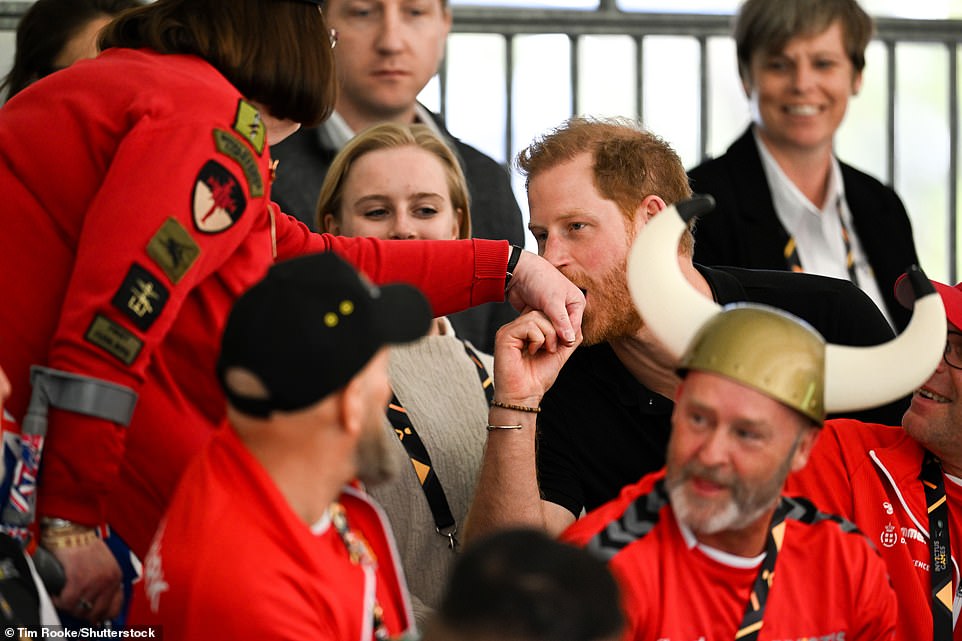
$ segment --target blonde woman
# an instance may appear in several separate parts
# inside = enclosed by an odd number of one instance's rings
[[[436,606],[449,567],[457,550],[457,537],[472,498],[485,439],[489,400],[493,394],[491,357],[458,338],[448,318],[436,318],[429,335],[415,343],[392,349],[389,368],[394,397],[386,410],[385,427],[398,437],[392,440],[398,472],[394,481],[369,490],[385,509],[393,527],[419,622]],[[317,227],[332,234],[390,239],[453,239],[470,237],[470,212],[465,178],[451,149],[426,126],[383,123],[361,133],[345,146],[333,161],[320,193]]]

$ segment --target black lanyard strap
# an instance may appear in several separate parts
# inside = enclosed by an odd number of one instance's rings
[[[387,416],[397,436],[404,447],[430,507],[437,533],[448,538],[448,546],[453,552],[459,543],[455,536],[457,532],[457,523],[452,513],[442,485],[423,440],[419,436],[406,410],[394,393],[386,411]],[[481,360],[466,341],[462,341],[467,355],[477,368],[480,381],[488,402],[493,398],[494,388],[492,380]]]
[[[919,478],[923,485],[926,500],[929,522],[929,533],[931,588],[931,604],[933,623],[933,641],[952,641],[952,611],[953,605],[952,576],[949,563],[951,556],[948,509],[943,474],[940,462],[935,456],[927,452],[924,460]]]

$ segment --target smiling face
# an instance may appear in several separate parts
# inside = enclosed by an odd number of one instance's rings
[[[667,453],[666,482],[673,510],[679,521],[687,525],[702,542],[723,549],[724,533],[767,528],[768,521],[762,517],[775,506],[788,473],[803,468],[817,432],[801,415],[762,393],[725,377],[708,372],[690,371],[680,387],[672,420],[672,431]]]
[[[780,52],[757,51],[751,58],[748,77],[743,78],[745,90],[750,99],[754,121],[763,140],[773,150],[831,151],[833,137],[845,114],[850,96],[857,92],[861,83],[861,73],[856,72],[844,46],[842,24],[837,20],[819,34],[793,37]]]
[[[933,373],[923,386],[913,394],[911,405],[903,417],[902,424],[904,430],[924,447],[957,469],[962,463],[962,370],[949,366],[943,357]],[[950,323],[948,327],[947,349],[953,353],[948,356],[956,364],[962,363],[962,330]]]
[[[451,15],[440,0],[327,0],[324,11],[328,24],[338,32],[338,43],[334,51],[340,88],[336,109],[355,130],[380,121],[413,122],[416,97],[438,69],[451,23]]]
[[[348,236],[365,236],[383,239],[421,239],[446,240],[459,238],[461,210],[453,208],[445,169],[438,157],[422,148],[409,146],[374,150],[366,153],[354,160],[344,181],[339,216],[329,213],[324,216],[324,227],[330,233]]]
[[[628,291],[626,277],[627,253],[637,231],[646,223],[644,214],[635,214],[633,223],[629,223],[619,207],[612,201],[600,196],[594,184],[591,154],[583,153],[538,173],[530,178],[528,193],[530,212],[530,230],[537,241],[539,254],[557,268],[573,283],[585,292],[587,302],[582,323],[584,343],[589,345],[634,334],[641,329],[642,324]]]

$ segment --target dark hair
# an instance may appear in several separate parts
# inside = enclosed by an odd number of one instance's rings
[[[101,35],[101,47],[149,48],[163,54],[189,54],[199,56],[211,64],[248,99],[264,105],[271,116],[314,126],[328,117],[333,109],[336,93],[334,62],[328,29],[317,4],[296,0],[158,0],[153,3],[127,13],[107,27]]]
[[[35,81],[57,70],[55,61],[69,40],[91,21],[101,16],[112,17],[128,9],[143,5],[141,0],[37,0],[24,14],[18,25],[16,33],[16,47],[12,68],[0,85],[0,92],[6,87],[8,99]]]
[[[863,71],[865,64],[865,50],[874,32],[874,22],[855,0],[781,0],[777,2],[770,0],[746,0],[739,10],[734,20],[733,36],[735,40],[740,77],[746,82],[751,79],[750,66],[754,53],[777,53],[794,37],[820,34],[838,19],[841,25],[845,50],[857,73]]]
[[[617,638],[624,625],[617,585],[604,562],[590,555],[587,551],[559,542],[536,530],[507,530],[489,536],[468,547],[455,563],[434,621],[426,630],[425,639],[513,639],[537,641],[592,641]]]

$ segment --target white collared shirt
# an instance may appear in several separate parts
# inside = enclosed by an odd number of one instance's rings
[[[317,128],[318,137],[325,146],[339,150],[343,148],[356,134],[340,114],[334,110],[328,119]],[[415,106],[416,123],[426,125],[442,140],[447,140],[425,107],[418,102]]]
[[[857,284],[876,304],[891,326],[892,321],[885,307],[885,302],[871,267],[854,230],[851,213],[846,202],[840,164],[833,155],[825,203],[821,209],[811,202],[786,175],[753,128],[753,134],[772,196],[774,209],[782,225],[795,241],[799,261],[804,272],[847,280],[851,280],[846,263],[846,249],[843,237],[843,221],[848,234],[854,260]]]

